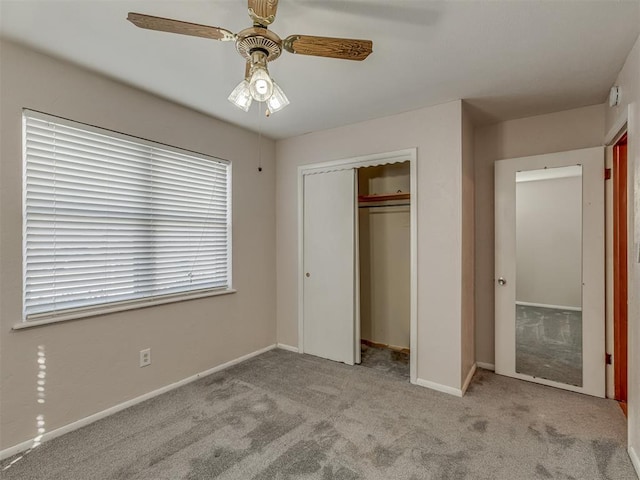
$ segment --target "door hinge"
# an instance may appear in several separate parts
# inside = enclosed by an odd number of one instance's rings
[[[608,353],[606,353],[605,357],[607,366],[612,364],[612,354]]]
[[[612,169],[610,168],[605,168],[605,172],[604,176],[605,180],[610,180],[612,177]]]

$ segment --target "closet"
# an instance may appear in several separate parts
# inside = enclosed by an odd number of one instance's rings
[[[363,352],[369,347],[377,350],[386,349],[407,355],[410,347],[411,287],[410,248],[411,244],[410,185],[410,162],[357,168],[359,288],[360,292],[360,334]],[[368,356],[363,354],[362,362],[366,363]]]
[[[418,216],[416,198],[416,148],[307,165],[298,170],[299,211],[298,306],[298,351],[351,365],[360,364],[382,370],[394,371],[415,382],[416,374],[417,273],[415,266]]]

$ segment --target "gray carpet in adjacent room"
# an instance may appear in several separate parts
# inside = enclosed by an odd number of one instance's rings
[[[570,385],[583,386],[582,349],[583,340],[582,333],[582,312],[573,310],[550,308],[526,305],[516,305],[516,372],[536,377],[543,378]]]
[[[211,479],[270,480],[307,479],[337,480],[360,479],[408,480],[447,479],[610,479],[620,480],[636,478],[625,448],[625,418],[616,403],[503,377],[481,370],[476,375],[465,398],[458,398],[414,385],[392,373],[361,367],[352,367],[313,357],[275,350],[155,398],[42,445],[3,472],[5,480],[52,479],[70,480],[117,479]]]

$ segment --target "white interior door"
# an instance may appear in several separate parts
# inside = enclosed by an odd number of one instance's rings
[[[601,397],[605,396],[604,232],[604,148],[596,148],[498,161],[495,166],[495,301],[496,373]]]
[[[309,354],[354,365],[355,354],[356,272],[355,211],[356,205],[355,182],[355,169],[304,175],[303,248],[304,279],[303,296],[303,351]]]

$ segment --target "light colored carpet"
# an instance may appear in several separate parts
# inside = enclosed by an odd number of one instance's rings
[[[320,479],[324,480],[377,479],[393,480],[464,479],[603,479],[620,480],[636,478],[625,448],[625,418],[616,403],[478,371],[465,398],[457,398],[413,385],[393,374],[362,367],[352,367],[309,356],[274,350],[234,367],[155,398],[43,445],[3,472],[5,480],[52,479],[68,480],[111,479],[216,479],[267,480]]]
[[[392,373],[399,377],[404,378],[408,381],[410,377],[410,354],[404,352],[393,350],[388,348],[369,346],[361,344],[361,361],[360,366],[369,368],[373,368],[377,370]]]

